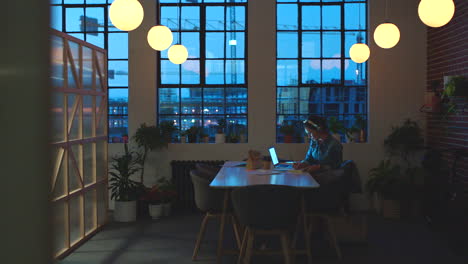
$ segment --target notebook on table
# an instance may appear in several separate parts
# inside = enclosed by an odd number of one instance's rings
[[[272,162],[274,171],[275,170],[293,170],[293,162],[288,162],[280,163],[274,147],[272,147],[268,149],[270,150],[269,151]]]

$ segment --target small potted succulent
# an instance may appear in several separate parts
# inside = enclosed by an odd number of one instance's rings
[[[341,133],[343,133],[345,132],[345,128],[342,122],[336,117],[329,117],[328,120],[328,127],[330,132],[333,136],[336,139],[341,142]]]
[[[191,126],[187,131],[188,143],[197,143],[197,140],[200,133],[200,128],[197,126]]]

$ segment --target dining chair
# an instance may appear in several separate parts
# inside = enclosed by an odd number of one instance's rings
[[[241,263],[245,259],[245,263],[249,263],[253,253],[257,253],[253,248],[254,239],[256,235],[278,235],[280,238],[282,251],[268,252],[274,254],[282,253],[286,264],[291,263],[291,255],[289,233],[290,229],[294,228],[300,209],[300,195],[298,190],[293,187],[277,185],[254,185],[252,186],[242,187],[235,189],[231,192],[231,197],[235,214],[242,226],[246,226],[243,237],[238,262]]]
[[[223,206],[224,194],[224,190],[219,190],[211,188],[209,185],[210,184],[209,175],[205,175],[197,170],[190,170],[191,179],[194,187],[195,202],[197,206],[205,215],[202,221],[198,236],[196,242],[192,257],[193,262],[197,258],[200,247],[205,234],[207,223],[210,219],[221,218],[222,214]],[[228,219],[230,219],[233,227],[236,239],[238,246],[240,246],[240,240],[237,223],[232,213],[228,212]]]

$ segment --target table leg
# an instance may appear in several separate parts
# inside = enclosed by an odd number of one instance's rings
[[[223,205],[223,209],[221,217],[220,227],[219,234],[217,252],[217,263],[220,264],[222,261],[223,248],[224,236],[224,232],[226,219],[227,209],[229,194],[229,190],[225,190],[224,200]]]

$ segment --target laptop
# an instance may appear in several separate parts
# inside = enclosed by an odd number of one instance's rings
[[[279,163],[279,160],[274,147],[269,148],[269,151],[273,165],[273,169],[276,170],[292,170],[293,168],[293,164],[292,162],[286,163]]]

